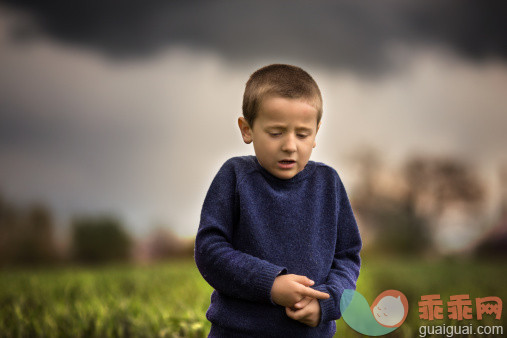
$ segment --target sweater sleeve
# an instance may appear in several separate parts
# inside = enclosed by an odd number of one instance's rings
[[[318,290],[329,293],[331,297],[324,300],[319,300],[321,311],[321,322],[340,319],[341,315],[339,307],[341,295],[345,289],[355,289],[360,267],[360,252],[362,244],[359,232],[348,197],[342,182],[338,178],[337,188],[339,199],[338,201],[339,205],[337,237],[335,252],[331,268],[325,283],[314,287]]]
[[[236,205],[236,175],[233,164],[230,159],[222,167],[212,182],[203,204],[200,223],[196,238],[195,249],[195,260],[198,268],[203,277],[214,289],[231,297],[257,302],[269,303],[274,304],[271,299],[271,289],[275,278],[281,273],[285,273],[286,269],[235,249],[232,244],[232,238],[234,230],[234,225],[239,216],[239,211]]]

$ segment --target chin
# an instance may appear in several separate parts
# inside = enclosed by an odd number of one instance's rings
[[[276,176],[281,179],[290,179],[294,177],[298,173],[288,172],[284,172],[282,173],[281,173],[277,175]]]

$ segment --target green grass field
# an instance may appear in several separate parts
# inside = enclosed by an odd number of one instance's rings
[[[0,337],[205,337],[210,327],[205,317],[212,289],[201,277],[193,262],[189,259],[144,267],[127,265],[90,268],[66,268],[31,270],[0,270]],[[432,294],[441,294],[444,304],[451,294],[469,294],[472,300],[476,297],[497,296],[506,301],[507,264],[470,261],[449,261],[427,262],[415,260],[364,259],[357,290],[371,303],[379,293],[387,289],[398,289],[408,297],[410,309],[408,319],[400,328],[389,335],[393,337],[417,337],[419,325],[440,325],[441,322],[420,321],[417,303],[421,295]],[[361,337],[347,326],[343,321],[339,319],[337,337]],[[505,316],[498,322],[489,316],[480,322],[473,321],[474,325],[505,325]],[[470,321],[452,322],[447,319],[446,324],[468,325]]]

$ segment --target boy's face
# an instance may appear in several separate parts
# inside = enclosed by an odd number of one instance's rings
[[[252,128],[243,117],[239,118],[238,123],[245,143],[253,143],[256,156],[260,164],[273,175],[282,179],[290,179],[304,169],[309,160],[313,149],[316,145],[315,138],[321,123],[317,124],[317,109],[303,100],[278,97],[270,97],[263,100],[261,104]]]

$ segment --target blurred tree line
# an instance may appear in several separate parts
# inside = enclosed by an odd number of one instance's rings
[[[48,208],[38,203],[27,208],[19,208],[10,203],[8,203],[4,197],[0,194],[0,265],[21,264],[46,264],[53,261],[57,258],[57,254],[54,239],[54,228],[53,219]]]
[[[427,255],[436,253],[436,241],[446,222],[438,222],[450,211],[457,212],[476,223],[472,225],[480,231],[488,221],[479,217],[483,213],[486,202],[486,186],[472,166],[457,158],[427,156],[417,155],[405,160],[397,170],[389,169],[389,176],[385,176],[386,171],[379,155],[374,149],[367,148],[354,154],[351,158],[358,175],[358,184],[352,195],[352,204],[365,232],[365,250],[377,254]],[[479,255],[491,249],[491,245],[485,244],[490,240],[491,234],[486,234],[461,251]],[[507,247],[507,239],[505,235],[499,238],[498,233],[505,233],[507,224],[503,220],[506,213],[500,210],[498,224],[494,225],[497,247]],[[493,254],[500,253],[496,248]],[[505,248],[502,252],[505,256]]]
[[[137,259],[140,252],[144,261],[158,260],[176,256],[188,256],[193,254],[193,241],[186,241],[182,240],[167,229],[160,228],[153,231],[146,241],[135,241],[127,232],[119,219],[111,215],[85,216],[79,216],[72,218],[70,226],[71,233],[69,243],[63,245],[56,240],[56,232],[54,218],[49,208],[42,204],[35,204],[25,207],[16,206],[8,201],[4,196],[0,195],[0,266],[66,264],[64,263],[98,264],[112,262],[127,261]]]
[[[484,234],[468,247],[469,253],[481,256],[496,257],[507,257],[507,166],[500,171],[499,181],[502,200],[496,223],[485,227],[486,220],[480,218],[486,203],[486,187],[472,166],[458,159],[424,156],[414,156],[404,161],[396,171],[390,168],[386,171],[378,153],[370,149],[354,152],[352,160],[356,167],[358,185],[351,192],[351,201],[362,231],[366,251],[376,254],[415,255],[436,254],[436,242],[446,224],[438,221],[450,210],[455,210],[473,220],[470,226],[478,228]],[[74,217],[70,222],[70,237],[66,246],[56,240],[55,223],[51,210],[43,204],[35,204],[28,206],[16,206],[0,194],[0,266],[70,263],[96,264],[109,262],[134,260],[138,262],[147,262],[179,256],[193,256],[194,239],[180,239],[165,226],[156,227],[145,239],[135,239],[130,236],[119,219],[109,215],[89,215]]]
[[[119,220],[110,216],[103,216],[91,217],[81,216],[74,219],[72,223],[72,237],[71,256],[74,260],[82,263],[93,264],[115,261],[124,261],[129,259],[132,245],[132,241],[121,225]]]

